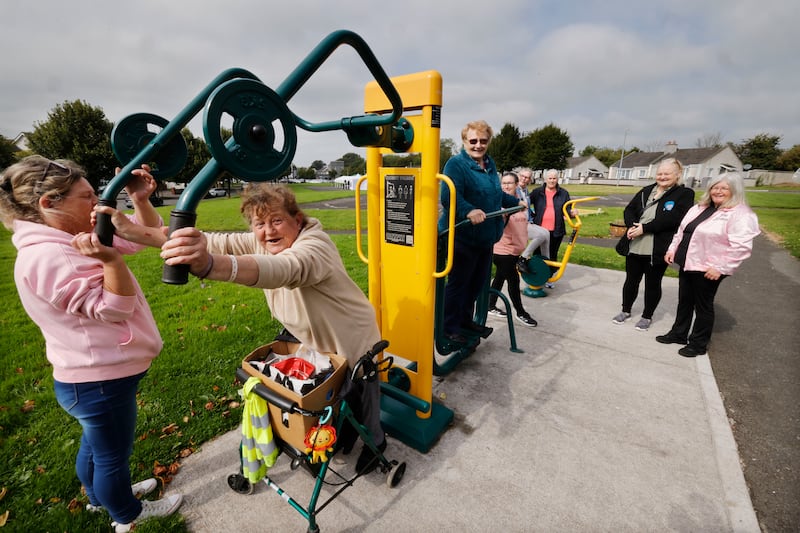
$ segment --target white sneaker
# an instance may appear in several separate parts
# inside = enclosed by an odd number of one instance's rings
[[[143,481],[133,484],[131,487],[133,495],[137,498],[144,496],[150,493],[157,488],[158,484],[155,478],[150,478]]]
[[[132,493],[137,499],[150,493],[157,488],[157,481],[153,478],[149,478],[149,479],[136,483],[131,486]],[[90,512],[101,512],[105,510],[103,506],[96,506],[90,503],[86,504],[86,510]]]
[[[135,524],[153,517],[162,517],[171,515],[179,508],[182,503],[183,498],[181,494],[174,494],[165,497],[159,500],[151,501],[146,500],[142,502],[142,510],[132,523],[122,524],[115,522],[111,523],[115,533],[128,533],[133,530]]]

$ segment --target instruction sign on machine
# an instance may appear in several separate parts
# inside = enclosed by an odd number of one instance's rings
[[[404,175],[386,175],[385,180],[385,242],[407,246],[414,246],[414,176]]]

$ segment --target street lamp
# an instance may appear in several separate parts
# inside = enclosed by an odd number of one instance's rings
[[[627,134],[629,130],[628,131],[627,127],[624,133],[624,136],[622,148],[619,165],[617,175],[617,184],[615,185],[619,186],[620,175],[622,170],[622,166],[624,158],[624,154],[626,142]]]

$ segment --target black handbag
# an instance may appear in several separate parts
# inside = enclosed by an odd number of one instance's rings
[[[627,256],[629,252],[630,248],[630,240],[625,233],[620,239],[616,245],[615,249],[618,254],[622,256]]]

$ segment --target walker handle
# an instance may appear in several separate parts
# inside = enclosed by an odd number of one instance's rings
[[[278,393],[268,388],[260,382],[252,390],[260,397],[284,411],[289,413],[298,412],[298,408],[297,403],[282,396]],[[236,378],[242,383],[246,382],[251,376],[241,367],[236,369]]]

